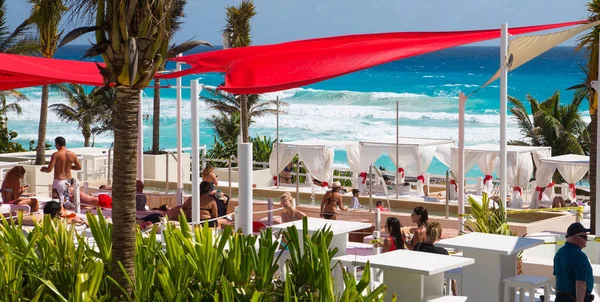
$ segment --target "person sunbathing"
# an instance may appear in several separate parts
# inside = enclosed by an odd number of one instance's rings
[[[2,203],[6,204],[25,205],[29,206],[31,212],[37,212],[39,209],[39,204],[37,199],[33,198],[23,197],[23,193],[28,189],[29,185],[21,186],[21,179],[23,179],[26,173],[24,166],[15,166],[8,171],[2,183],[1,189]]]
[[[292,197],[289,192],[285,192],[280,198],[280,204],[283,208],[281,215],[282,224],[283,223],[299,220],[308,215],[294,208],[292,204]]]

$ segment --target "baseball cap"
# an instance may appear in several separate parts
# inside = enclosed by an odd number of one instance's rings
[[[568,227],[566,237],[569,237],[583,232],[588,233],[592,230],[590,229],[586,229],[581,223],[577,222],[573,223]]]

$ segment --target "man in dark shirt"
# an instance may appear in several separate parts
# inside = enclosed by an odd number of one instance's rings
[[[582,249],[587,245],[587,234],[591,230],[585,228],[582,224],[577,222],[570,225],[567,231],[565,245],[558,250],[554,258],[554,269],[553,273],[556,277],[556,302],[585,302],[592,301],[593,297],[591,293],[594,283],[592,268],[588,259]]]

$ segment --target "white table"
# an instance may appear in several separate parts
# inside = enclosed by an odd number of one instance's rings
[[[475,264],[467,267],[463,269],[462,288],[464,295],[469,297],[469,300],[478,301],[494,301],[498,302],[503,301],[503,284],[502,279],[516,275],[517,253],[523,250],[539,245],[544,244],[544,240],[473,232],[468,234],[452,238],[442,240],[436,243],[438,246],[463,250],[463,256],[475,259]],[[514,290],[512,290],[512,295],[511,301],[514,301]]]
[[[338,253],[334,256],[342,256],[347,254],[346,250],[348,241],[348,236],[350,232],[372,227],[370,223],[366,223],[338,220],[328,220],[316,218],[308,218],[308,232],[311,233],[321,230],[328,225],[333,233],[333,237],[329,248],[331,249],[338,248]],[[335,280],[336,293],[341,293],[344,288],[344,283],[341,269],[337,268],[332,273]],[[277,230],[283,230],[290,226],[295,225],[300,234],[303,229],[303,224],[302,220],[295,221],[271,226],[272,229]],[[303,238],[300,235],[300,241]],[[332,266],[336,263],[332,262]],[[302,240],[300,244],[303,244]]]
[[[429,296],[443,295],[444,272],[458,268],[468,266],[474,263],[474,259],[463,257],[456,257],[438,254],[405,250],[396,250],[391,252],[370,256],[352,257],[352,255],[348,255],[338,259],[345,263],[355,266],[364,266],[368,260],[372,268],[383,269],[383,283],[388,286],[385,301],[391,301],[394,293],[398,296],[398,301],[422,301]]]

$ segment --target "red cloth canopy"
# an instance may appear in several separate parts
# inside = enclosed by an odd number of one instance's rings
[[[103,86],[103,79],[95,63],[71,60],[51,59],[38,57],[3,54],[0,53],[0,90],[5,90],[50,84],[67,83],[73,83],[99,86]]]
[[[461,45],[499,38],[501,33],[499,29],[445,32],[413,32],[352,35],[296,41],[270,45],[236,48],[190,55],[173,59],[191,64],[191,68],[178,72],[157,75],[158,78],[172,78],[190,74],[209,72],[226,72],[225,85],[221,88],[226,91],[239,94],[262,93],[282,90],[310,84],[396,60]],[[95,63],[69,60],[49,59],[37,57],[0,54],[0,90],[4,90],[65,82],[99,86],[103,85],[103,80]],[[535,26],[513,28],[508,31],[512,34],[516,35],[587,23],[587,21],[572,22]]]
[[[191,74],[207,72],[226,72],[225,83],[220,89],[237,94],[264,93],[283,90],[307,85],[378,65],[409,57],[457,46],[500,38],[500,29],[485,30],[446,32],[417,32],[370,34],[345,36],[297,41],[271,45],[236,48],[184,56],[174,59],[192,65],[189,69],[162,76],[168,78]],[[509,34],[516,35],[587,23],[587,20],[563,23],[513,28],[509,30]]]

